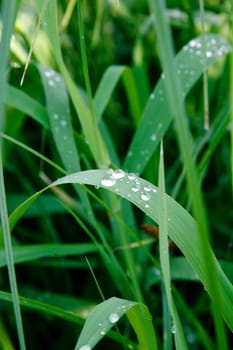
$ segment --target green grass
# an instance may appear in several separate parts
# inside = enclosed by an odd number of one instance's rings
[[[94,6],[87,1],[22,1],[3,3],[1,10],[3,29],[0,49],[2,60],[0,79],[1,92],[0,109],[1,146],[0,153],[0,194],[1,216],[0,239],[0,334],[0,348],[4,350],[49,348],[82,350],[99,349],[199,349],[231,350],[233,296],[232,275],[232,127],[230,133],[232,83],[231,22],[231,5],[229,1],[212,4],[168,1],[96,1]],[[159,226],[159,237],[149,237],[141,228],[141,224]],[[7,21],[3,11],[8,11]]]

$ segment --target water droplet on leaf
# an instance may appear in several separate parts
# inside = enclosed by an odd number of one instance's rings
[[[136,176],[134,173],[130,173],[129,175],[128,173],[128,179],[130,180],[134,180]]]
[[[144,201],[149,201],[150,199],[150,194],[146,192],[141,194],[141,199]]]
[[[91,349],[90,345],[87,344],[82,346],[78,349],[81,350],[91,350]]]
[[[125,176],[125,172],[121,169],[116,169],[118,170],[113,171],[112,175],[114,178],[115,179],[120,179],[124,177]]]
[[[132,186],[131,190],[134,192],[138,192],[140,189],[140,183],[136,183]]]
[[[112,323],[116,323],[119,319],[120,318],[118,314],[116,313],[111,313],[109,316],[109,322]]]
[[[116,181],[116,179],[114,179],[112,175],[107,175],[103,177],[101,181],[101,184],[106,187],[110,187],[114,185],[115,185]]]

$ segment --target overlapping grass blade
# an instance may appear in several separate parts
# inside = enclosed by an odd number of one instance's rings
[[[163,159],[163,144],[161,140],[159,174],[158,199],[160,203],[159,208],[159,233],[160,231],[159,248],[160,258],[162,275],[163,275],[162,283],[164,287],[168,309],[171,315],[172,323],[168,330],[164,329],[164,333],[170,333],[170,327],[173,334],[174,334],[175,342],[177,349],[188,349],[185,339],[182,327],[173,297],[172,293],[171,284],[171,275],[170,270],[169,251],[168,228],[168,217],[167,204],[165,190],[164,160]],[[167,335],[164,340],[166,344]]]
[[[44,29],[48,37],[57,63],[60,71],[66,84],[68,91],[79,118],[86,141],[88,143],[91,150],[94,158],[99,167],[108,166],[109,164],[109,160],[108,153],[105,146],[104,142],[99,132],[97,121],[94,117],[81,94],[76,86],[64,64],[59,40],[57,24],[57,1],[50,1],[45,15],[45,20],[48,25]],[[39,1],[40,5],[43,1]]]
[[[84,346],[92,348],[102,339],[105,335],[120,319],[125,314],[128,316],[131,324],[137,335],[140,349],[157,350],[157,344],[151,317],[146,307],[142,304],[132,302],[128,300],[113,297],[96,306],[89,316],[83,328],[76,345],[75,350],[84,349]],[[127,342],[124,346],[128,346]]]
[[[162,135],[164,135],[166,131],[173,119],[173,114],[169,108],[169,102],[165,87],[164,75],[163,74],[151,94],[143,113],[141,120],[135,133],[127,154],[124,164],[124,169],[130,171],[134,171],[141,174],[159,143]],[[202,35],[192,40],[179,52],[174,60],[174,65],[178,73],[181,88],[180,90],[181,94],[180,99],[183,100],[190,90],[200,77],[203,72],[203,64],[201,54]],[[206,34],[206,37],[208,54],[206,58],[206,67],[208,67],[227,54],[232,50],[229,43],[215,34]],[[169,82],[171,77],[167,77]]]
[[[184,105],[182,101],[182,90],[179,77],[177,73],[177,67],[174,63],[171,37],[164,14],[165,12],[165,4],[163,0],[156,2],[149,0],[150,7],[154,17],[155,30],[158,36],[158,44],[160,52],[161,63],[163,67],[165,76],[165,88],[167,93],[170,112],[174,116],[177,138],[179,144],[190,196],[194,216],[197,221],[197,229],[202,264],[202,268],[205,272],[206,281],[205,282],[208,286],[208,290],[212,297],[212,302],[215,328],[217,339],[218,348],[228,349],[224,325],[220,315],[221,311],[222,291],[220,293],[220,282],[218,278],[215,278],[217,271],[217,266],[213,256],[209,247],[209,233],[207,219],[201,192],[200,184],[192,157],[191,144],[191,135],[188,127]],[[209,51],[206,38],[205,39],[206,47],[202,48],[203,42],[200,42],[200,53],[206,57],[200,60],[204,68],[207,66],[203,64],[203,60],[207,64],[207,57],[213,55],[213,51]],[[228,51],[227,46],[223,51]],[[223,53],[221,49],[221,55]]]
[[[122,77],[128,97],[132,116],[135,121],[136,125],[139,118],[140,120],[141,112],[140,107],[138,101],[138,96],[136,90],[134,79],[131,69],[126,66],[110,66],[104,73],[96,91],[94,99],[94,104],[96,115],[99,121],[107,105],[120,78]]]
[[[91,170],[81,172],[76,174],[72,174],[60,179],[53,183],[53,185],[76,182],[82,184],[88,184],[96,186],[101,186],[108,189],[125,198],[137,206],[147,214],[153,220],[158,223],[159,201],[156,187],[144,180],[133,175],[124,174],[121,178],[115,180],[113,170]],[[170,238],[175,242],[197,273],[200,279],[210,294],[211,298],[215,298],[215,293],[209,287],[207,274],[206,270],[203,266],[204,262],[200,247],[200,243],[198,239],[196,223],[189,213],[170,197],[166,195],[169,221],[168,224],[168,230]],[[233,322],[229,311],[232,306],[233,294],[233,287],[225,275],[216,259],[208,243],[206,247],[216,269],[216,277],[218,280],[222,299],[221,312],[225,320],[231,329],[233,329]],[[150,194],[146,194],[145,188],[150,190]],[[149,197],[148,201],[144,200]]]
[[[21,90],[10,85],[8,85],[7,89],[6,104],[15,108],[23,112],[28,115],[43,126],[45,128],[49,128],[49,122],[47,110],[38,102],[27,94],[21,91]]]
[[[39,312],[58,317],[62,319],[73,323],[79,326],[83,326],[85,322],[83,318],[77,315],[69,310],[65,310],[61,308],[51,304],[42,302],[42,301],[35,300],[31,298],[20,296],[19,299],[21,306],[30,310],[35,310]],[[122,335],[120,339],[117,333],[110,330],[106,336],[112,339],[119,344],[123,342],[129,344],[132,348],[136,350],[135,344]],[[12,303],[12,296],[8,293],[0,290],[0,300],[4,302]]]
[[[17,246],[13,248],[14,263],[21,263],[43,258],[50,257],[54,258],[68,256],[77,256],[97,252],[97,249],[93,243],[65,244],[59,244],[53,243],[55,244],[37,244],[33,245]],[[2,248],[0,251],[0,267],[6,266],[6,258],[5,253]]]
[[[138,207],[155,222],[159,223],[158,213],[160,204],[158,198],[157,188],[153,185],[133,174],[124,174],[121,178],[116,180],[112,175],[114,170],[92,170],[80,172],[63,177],[53,183],[50,187],[63,184],[74,183],[84,184],[103,187],[110,190],[123,197]],[[169,236],[176,244],[183,253],[199,277],[201,281],[212,298],[216,297],[211,292],[208,287],[206,271],[203,267],[203,259],[197,234],[197,228],[196,223],[190,214],[175,201],[171,197],[166,196],[168,212],[168,228]],[[221,312],[230,329],[233,330],[233,321],[231,315],[231,310],[233,306],[233,288],[230,282],[227,278],[217,260],[214,256],[209,244],[206,247],[211,255],[217,272],[216,273],[222,298]],[[28,208],[48,187],[36,193],[15,210],[10,217],[10,223],[13,227]],[[149,190],[149,194],[146,194],[145,188]],[[108,186],[104,186],[107,182]]]
[[[2,139],[0,139],[0,208],[1,220],[5,250],[11,291],[12,293],[13,306],[15,317],[20,349],[22,350],[26,349],[23,326],[20,307],[19,303],[18,292],[12,249],[11,237],[8,218],[6,202],[6,198],[3,169],[2,148]],[[0,92],[1,90],[0,99],[0,134],[3,130],[5,121],[5,97],[7,86],[7,75],[10,39],[13,29],[14,21],[16,13],[16,5],[20,4],[11,0],[7,2],[3,2],[1,10],[2,10],[2,29],[0,45],[1,60],[0,73]]]

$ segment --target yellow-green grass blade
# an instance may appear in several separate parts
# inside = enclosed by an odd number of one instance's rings
[[[164,76],[163,74],[152,92],[145,108],[139,124],[135,133],[124,163],[124,169],[130,171],[134,171],[140,174],[145,167],[159,143],[162,136],[166,131],[173,119],[173,116],[170,109],[164,83]],[[182,95],[180,97],[182,101],[200,77],[203,72],[203,65],[201,55],[202,36],[192,39],[192,40],[184,46],[175,58],[174,62],[180,81]],[[215,34],[206,34],[207,49],[208,54],[206,58],[206,67],[208,67],[223,57],[231,51],[231,47],[227,41]]]
[[[99,167],[103,167],[109,165],[109,160],[108,153],[103,140],[100,134],[97,124],[97,120],[93,118],[93,115],[90,110],[83,98],[65,66],[63,61],[61,49],[59,39],[57,21],[57,0],[52,0],[54,1],[49,1],[47,10],[45,16],[44,21],[46,21],[47,25],[44,29],[49,39],[54,55],[54,57],[58,65],[60,71],[67,86],[67,89],[77,113],[79,118],[86,141],[88,143],[91,150],[94,158]],[[42,5],[42,0],[38,2]]]

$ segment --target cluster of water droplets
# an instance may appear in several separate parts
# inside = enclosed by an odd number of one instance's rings
[[[72,132],[72,129],[69,117],[69,112],[68,99],[66,95],[66,90],[64,82],[60,74],[52,69],[44,69],[43,74],[46,79],[46,84],[50,90],[48,96],[53,95],[55,96],[49,101],[50,105],[50,109],[51,123],[52,127],[55,132],[55,136],[60,141],[64,142],[67,152],[65,153],[67,160],[65,164],[68,171],[73,171],[71,158],[72,160],[74,157],[74,150],[75,146],[71,136]]]
[[[48,79],[48,85],[51,87],[55,87],[61,80],[61,79],[60,75],[55,72],[54,70],[50,69],[46,69],[44,72],[45,77]]]
[[[149,208],[149,202],[154,192],[158,191],[148,183],[149,184],[142,184],[141,180],[137,177],[135,173],[125,173],[122,169],[112,170],[114,169],[109,169],[103,177],[101,181],[101,185],[108,188],[115,186],[114,190],[122,195],[128,197],[129,199],[134,192],[134,194],[138,193],[139,201],[145,203],[145,208]],[[118,181],[123,181],[123,178],[129,189],[128,193],[123,193],[123,191],[121,192],[118,186]]]
[[[225,42],[220,42],[216,37],[212,36],[211,38],[206,36],[206,37],[197,38],[192,40],[185,46],[184,46],[183,50],[191,54],[201,57],[205,56],[207,58],[216,57],[220,57],[228,53],[230,48],[229,47]]]
[[[104,336],[111,327],[113,325],[118,322],[122,315],[133,305],[132,303],[128,303],[127,305],[124,304],[120,305],[117,307],[115,312],[110,313],[106,320],[103,321],[105,322],[100,322],[98,323],[99,333],[102,336]],[[91,346],[88,343],[83,345],[78,349],[81,350],[91,350]]]

